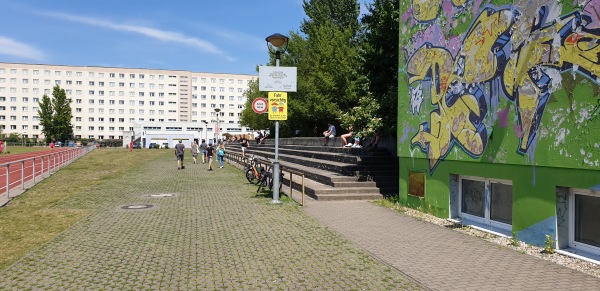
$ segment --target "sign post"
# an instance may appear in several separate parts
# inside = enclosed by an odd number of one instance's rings
[[[267,107],[270,107],[269,114],[269,120],[275,120],[275,159],[273,165],[273,197],[272,204],[280,204],[279,196],[280,176],[279,153],[279,120],[287,120],[287,93],[282,92],[296,92],[297,82],[297,67],[280,67],[281,51],[286,49],[289,38],[283,35],[276,33],[266,38],[267,45],[271,51],[271,46],[277,48],[274,52],[275,54],[275,67],[259,66],[259,91],[269,91],[269,102]]]

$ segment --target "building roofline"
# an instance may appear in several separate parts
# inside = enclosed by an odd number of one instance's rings
[[[229,73],[215,72],[204,72],[185,70],[168,69],[148,68],[140,68],[120,67],[98,66],[92,66],[70,65],[53,64],[33,63],[7,62],[0,62],[0,64],[24,65],[41,66],[71,67],[90,68],[115,69],[119,69],[142,70],[165,71],[170,71],[194,73],[216,74],[221,75],[243,75],[247,76],[258,77],[258,74]]]

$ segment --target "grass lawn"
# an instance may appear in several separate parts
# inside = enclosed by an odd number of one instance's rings
[[[0,155],[1,156],[6,156],[12,154],[17,154],[33,152],[46,150],[50,149],[47,147],[34,147],[14,146],[9,146],[7,149],[8,153],[9,151],[10,153]]]
[[[154,150],[140,150],[133,154],[126,149],[96,149],[51,176],[12,200],[6,205],[0,208],[0,269],[4,269],[24,255],[48,241],[93,211],[93,209],[55,209],[51,207],[56,203],[77,193],[84,192],[106,179],[123,174],[136,167],[140,167],[164,154],[164,151]],[[25,152],[33,150],[42,150],[46,148],[16,147],[9,147],[11,154],[20,151]]]

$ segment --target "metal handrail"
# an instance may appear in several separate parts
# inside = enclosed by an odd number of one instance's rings
[[[304,173],[288,168],[284,166],[281,166],[281,170],[286,172],[290,174],[289,179],[290,182],[289,187],[290,189],[289,198],[295,201],[292,196],[293,192],[293,173],[302,177],[301,188],[301,193],[302,193],[300,205],[302,206],[304,205],[305,189],[304,181],[305,177]],[[230,151],[226,151],[225,156],[225,160],[231,163],[235,163],[239,169],[243,169],[249,158],[244,156],[239,153]],[[254,156],[254,159],[259,165],[268,164],[270,163],[272,168],[273,163],[268,159]]]
[[[93,145],[86,147],[81,147],[58,151],[45,153],[40,155],[28,158],[11,161],[0,164],[0,171],[3,169],[5,173],[0,175],[6,175],[5,180],[5,185],[0,186],[0,192],[6,195],[5,200],[8,201],[51,175],[57,171],[95,148]],[[31,169],[31,174],[26,175],[25,171]],[[11,182],[11,178],[16,181]],[[4,204],[0,201],[0,205]],[[14,174],[17,178],[16,180]]]

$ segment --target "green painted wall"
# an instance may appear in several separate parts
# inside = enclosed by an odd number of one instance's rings
[[[511,180],[513,184],[513,229],[521,230],[556,215],[556,185],[587,189],[600,189],[600,33],[600,0],[584,1],[525,1],[413,0],[401,1],[398,115],[398,155],[400,159],[400,200],[407,205],[445,217],[449,217],[449,186],[451,174]],[[414,169],[427,172],[424,199],[407,195],[408,173]]]
[[[545,167],[535,167],[518,165],[477,163],[449,161],[441,164],[437,169],[435,176],[426,176],[426,192],[425,199],[407,194],[409,172],[427,170],[429,160],[420,158],[400,158],[400,202],[406,205],[444,218],[449,218],[450,188],[450,175],[455,174],[513,181],[513,230],[517,231],[522,230],[540,221],[556,215],[556,187],[566,187],[584,189],[588,189],[596,185],[600,177],[598,171],[588,170]]]

